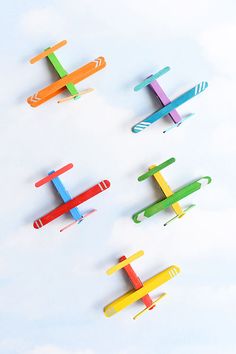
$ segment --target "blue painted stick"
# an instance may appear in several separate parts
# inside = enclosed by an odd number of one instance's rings
[[[154,74],[147,78],[142,82],[136,86],[134,87],[134,91],[138,91],[147,86],[152,82],[166,73],[170,70],[170,67],[166,66],[168,67],[165,67],[159,71],[155,74]]]
[[[65,188],[59,177],[54,177],[56,178],[52,179],[52,182],[58,193],[62,199],[65,204],[67,202],[72,199],[69,193]],[[82,218],[82,214],[79,211],[77,207],[74,208],[69,211],[74,220],[78,220]],[[49,175],[55,172],[53,171],[52,171],[47,174]]]
[[[196,96],[202,92],[208,87],[208,83],[203,81],[191,89],[172,101],[172,102],[167,105],[158,111],[155,112],[145,119],[133,127],[132,130],[135,134],[140,132],[155,122],[162,118],[168,114],[173,110],[192,98]]]

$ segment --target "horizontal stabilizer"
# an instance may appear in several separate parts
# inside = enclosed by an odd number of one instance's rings
[[[168,66],[166,67],[165,67],[159,71],[155,74],[154,74],[147,78],[142,82],[141,83],[134,87],[134,91],[136,91],[136,92],[147,86],[155,80],[157,79],[166,73],[170,70],[170,67]]]
[[[64,173],[74,167],[72,163],[70,163],[65,166],[61,168],[47,176],[35,183],[35,187],[39,187],[49,182],[60,175]]]
[[[144,251],[140,250],[131,256],[125,259],[124,261],[120,262],[114,266],[113,266],[106,271],[107,276],[108,275],[111,275],[117,271],[120,270],[132,262],[144,255]]]
[[[66,42],[68,41],[64,40],[51,47],[34,57],[30,60],[30,63],[33,64],[46,57],[57,50],[68,43]]]
[[[157,166],[156,166],[148,171],[144,174],[138,177],[138,181],[143,181],[152,176],[156,173],[162,170],[163,169],[176,161],[175,158],[171,158],[167,160],[161,164]]]

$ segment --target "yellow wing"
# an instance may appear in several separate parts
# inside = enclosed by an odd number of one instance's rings
[[[144,255],[144,251],[140,250],[131,256],[125,259],[124,261],[120,262],[114,266],[113,266],[106,271],[107,275],[111,275],[117,271],[123,268],[130,263]]]

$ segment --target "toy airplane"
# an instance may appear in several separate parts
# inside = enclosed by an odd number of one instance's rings
[[[94,89],[87,89],[82,91],[78,91],[75,84],[85,79],[91,75],[104,68],[106,64],[104,57],[99,57],[80,68],[69,74],[67,72],[63,67],[54,53],[58,49],[68,43],[65,39],[57,44],[44,50],[44,51],[30,60],[30,63],[33,64],[42,59],[47,57],[60,77],[60,79],[43,89],[28,98],[27,101],[32,107],[36,107],[62,92],[66,89],[69,91],[70,95],[69,97],[59,100],[58,103],[59,103],[73,99],[77,99],[81,97],[81,95],[91,92]]]
[[[153,310],[156,305],[163,297],[167,295],[166,293],[161,294],[155,301],[152,300],[149,293],[174,277],[180,272],[180,268],[175,265],[170,266],[161,272],[155,275],[143,283],[136,274],[132,267],[130,263],[144,255],[144,251],[140,251],[127,258],[123,256],[119,259],[119,263],[107,270],[106,274],[110,275],[119,270],[123,268],[127,275],[134,289],[126,293],[108,305],[104,308],[104,312],[106,317],[110,317],[137,301],[141,300],[146,307],[132,318],[136,319],[142,315],[149,310]]]
[[[35,221],[33,224],[34,228],[38,229],[42,227],[57,218],[68,212],[70,213],[74,221],[60,230],[63,231],[69,227],[77,223],[78,224],[82,221],[97,210],[93,209],[83,214],[79,210],[77,207],[79,205],[105,190],[110,187],[110,183],[108,180],[104,180],[77,196],[72,199],[69,193],[65,188],[62,182],[58,176],[64,173],[73,167],[71,163],[58,170],[49,172],[47,176],[35,183],[35,187],[39,187],[50,181],[52,182],[63,202],[63,203],[56,208]]]
[[[139,223],[145,219],[150,217],[163,210],[167,208],[171,207],[175,213],[177,215],[164,224],[165,227],[169,223],[177,218],[180,218],[184,216],[188,210],[189,210],[196,205],[191,205],[186,209],[184,211],[178,202],[182,199],[195,192],[211,182],[211,178],[209,176],[203,177],[181,188],[175,192],[173,192],[161,174],[160,171],[171,164],[175,162],[175,158],[170,158],[170,159],[161,164],[157,166],[153,165],[149,167],[149,171],[139,177],[138,176],[138,181],[143,181],[152,175],[161,189],[165,197],[163,200],[155,202],[149,206],[141,210],[134,214],[132,218],[135,223]]]
[[[208,83],[203,81],[177,98],[172,101],[169,99],[157,81],[157,79],[169,71],[171,67],[166,67],[156,73],[148,77],[142,82],[134,88],[134,91],[138,91],[147,86],[151,88],[155,94],[159,99],[163,106],[160,110],[158,110],[134,126],[132,130],[135,134],[140,132],[154,123],[167,115],[171,118],[174,124],[168,129],[164,131],[164,133],[168,131],[173,128],[177,127],[192,116],[194,114],[189,114],[185,117],[181,118],[179,114],[176,109],[181,105],[202,92],[208,87]]]

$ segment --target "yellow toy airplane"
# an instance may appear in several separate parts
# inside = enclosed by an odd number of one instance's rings
[[[157,302],[167,295],[166,293],[162,293],[154,302],[148,293],[152,291],[166,282],[170,280],[174,277],[180,272],[180,268],[175,265],[170,266],[161,272],[155,275],[143,283],[136,274],[132,267],[131,267],[130,263],[144,255],[144,251],[141,250],[131,256],[127,258],[124,256],[120,257],[118,264],[108,269],[106,273],[110,275],[119,270],[124,269],[134,289],[129,291],[108,305],[104,309],[104,313],[106,317],[111,317],[116,313],[122,310],[128,306],[139,300],[143,302],[146,307],[132,318],[135,320],[149,310],[153,310]]]

